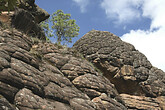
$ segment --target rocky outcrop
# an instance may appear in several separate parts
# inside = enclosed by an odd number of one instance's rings
[[[0,97],[0,110],[16,110],[17,108],[10,104],[6,99],[7,98],[4,98],[1,94]],[[1,84],[1,83],[0,82],[0,84]]]
[[[7,108],[13,110],[17,109],[22,110],[31,110],[35,109],[52,110],[99,110],[110,109],[121,110],[126,109],[120,95],[119,95],[114,86],[110,81],[99,73],[94,67],[94,66],[85,59],[77,52],[75,50],[60,46],[50,43],[39,42],[34,44],[32,38],[28,36],[23,33],[13,29],[13,31],[7,30],[1,30],[0,33],[0,93],[2,97],[0,103],[2,110],[6,110]]]
[[[36,37],[37,37],[42,40],[47,40],[44,38],[46,38],[44,33],[40,26],[39,25],[35,20],[35,16],[28,11],[23,9],[19,9],[15,10],[15,11],[11,19],[11,25],[15,28],[29,35],[29,36]]]
[[[37,37],[42,40],[46,40],[46,39],[45,35],[43,31],[39,25],[40,22],[46,20],[50,16],[46,11],[42,9],[34,3],[36,1],[34,0],[19,0],[17,1],[18,7],[14,10],[10,11],[10,13],[9,14],[8,10],[4,10],[0,16],[0,27],[4,22],[6,26],[7,25],[10,25],[6,27],[8,27],[12,26],[12,27],[24,32],[25,33],[31,36],[36,37]],[[4,26],[4,25],[2,26],[3,28]]]
[[[164,73],[156,68],[152,67],[149,71],[153,71],[152,74],[148,73],[149,75],[147,79],[138,83],[136,79],[134,79],[129,82],[127,78],[122,79],[123,83],[119,78],[118,82],[116,83],[112,79],[114,78],[108,80],[109,77],[106,76],[108,70],[100,72],[94,65],[89,62],[79,53],[74,49],[65,47],[50,43],[45,43],[41,41],[37,43],[33,43],[33,39],[25,34],[14,29],[12,32],[9,30],[1,30],[0,33],[0,109],[5,110],[7,109],[12,110],[31,110],[35,109],[48,110],[113,110],[141,109],[146,110],[150,109],[161,110],[165,109],[164,105],[165,97],[163,94],[159,94],[156,96],[147,96],[147,89],[145,92],[140,83],[146,83],[153,78],[158,78],[154,81],[150,81],[149,86],[154,87],[154,84],[159,81],[162,81],[163,79],[159,79],[159,73],[163,77]],[[122,71],[126,73],[125,76],[132,74],[131,77],[135,77],[133,72],[135,68],[129,69],[132,66],[123,64],[122,69],[117,71]],[[123,90],[122,94],[119,88],[116,89],[116,85],[123,87],[127,84],[127,88],[121,88]],[[134,89],[131,84],[136,84],[139,88]],[[130,92],[123,93],[129,88]],[[114,63],[119,60],[114,60],[113,64]],[[105,70],[106,65],[104,68],[99,68]],[[157,71],[157,74],[153,73]],[[137,93],[135,93],[137,89]]]
[[[47,19],[47,17],[48,19],[50,15],[43,9],[38,6],[35,4],[35,0],[19,0],[18,3],[18,7],[27,11],[31,14],[33,15],[35,20],[33,20],[37,23],[39,23]]]
[[[37,34],[33,35],[30,30],[34,33],[40,33],[40,28],[38,28],[38,23],[50,16],[43,10],[34,4],[34,0],[19,0],[19,9],[16,10],[11,21],[15,28],[10,27],[9,29],[0,28],[0,110],[35,110],[33,109],[42,110],[128,110],[146,110],[150,109],[159,110],[165,110],[164,101],[165,103],[165,73],[162,71],[152,66],[145,56],[134,48],[131,44],[121,41],[120,38],[108,32],[92,30],[74,44],[73,48],[69,48],[56,44],[45,42],[45,36],[42,34]],[[28,25],[22,21],[28,21]]]
[[[109,80],[102,76],[95,69],[92,64],[82,57],[80,54],[75,52],[75,50],[60,46],[50,43],[43,43],[33,44],[32,39],[24,34],[14,29],[13,32],[6,30],[0,31],[0,90],[0,94],[4,97],[2,101],[7,104],[2,110],[5,110],[6,107],[13,109],[28,110],[36,109],[55,110],[88,110],[101,110],[113,108],[117,110],[121,110],[126,109],[122,100],[114,86]]]
[[[141,109],[147,109],[157,107],[159,107],[154,109],[160,109],[160,107],[156,100],[155,106],[145,107],[145,103],[149,103],[152,105],[151,100],[155,100],[154,98],[161,97],[162,95],[162,100],[164,100],[165,92],[165,73],[161,70],[152,66],[151,64],[144,55],[134,48],[134,46],[128,43],[124,42],[118,37],[111,33],[105,31],[101,31],[93,30],[86,34],[79,40],[74,44],[73,48],[79,51],[86,58],[102,71],[103,75],[104,76],[110,80],[115,86],[117,90],[120,94],[126,94],[131,96],[121,95],[128,108]],[[148,97],[152,99],[148,101]],[[146,101],[143,104],[142,100]]]

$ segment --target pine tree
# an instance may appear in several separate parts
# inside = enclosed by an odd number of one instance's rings
[[[78,33],[80,28],[79,27],[76,23],[76,20],[72,19],[71,18],[71,14],[63,14],[65,13],[61,10],[58,10],[54,13],[53,13],[49,21],[48,22],[44,22],[40,23],[43,25],[41,25],[43,28],[48,37],[55,36],[53,37],[57,37],[57,43],[60,44],[61,44],[61,41],[66,42],[72,42],[72,38],[77,36],[80,34]],[[52,23],[51,29],[49,29],[49,24]],[[52,30],[53,32],[55,35],[52,34]]]

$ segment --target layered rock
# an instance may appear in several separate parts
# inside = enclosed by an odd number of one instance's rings
[[[79,53],[76,50],[57,45],[50,43],[39,42],[34,44],[31,38],[24,34],[14,29],[11,33],[9,30],[1,30],[0,33],[0,95],[1,93],[0,100],[1,109],[4,110],[8,109],[11,110],[31,110],[35,109],[48,110],[101,110],[110,109],[116,110],[137,109],[141,109],[148,110],[146,109],[165,110],[164,106],[165,96],[161,95],[153,97],[146,97],[147,95],[145,91],[144,92],[139,83],[135,83],[138,84],[142,94],[139,94],[139,90],[137,88],[137,93],[135,94],[136,90],[133,88],[129,88],[132,91],[125,93],[119,95],[118,92],[120,88],[115,89],[116,85],[113,85],[120,83],[121,87],[126,83],[128,87],[132,84],[134,84],[135,79],[129,82],[123,80],[129,80],[126,78],[122,78],[123,82],[116,83],[112,84],[110,79],[108,80],[104,75],[104,71],[101,72],[89,62]],[[119,71],[123,71],[127,73],[125,76],[129,74],[135,75],[131,72],[135,69],[122,69],[129,67],[129,65],[121,67],[123,68]],[[163,78],[164,73],[156,68],[152,67],[150,71],[154,71],[157,72],[157,78],[161,72]],[[149,78],[141,83],[143,83],[148,81],[150,77],[156,78],[153,73]],[[150,83],[155,85],[155,82]],[[155,86],[149,85],[153,88]],[[123,91],[127,89],[122,88]]]
[[[124,42],[117,36],[111,33],[105,31],[101,31],[93,30],[86,34],[79,40],[74,44],[73,48],[79,51],[86,58],[102,71],[104,76],[110,80],[115,86],[117,90],[120,94],[125,94],[134,95],[141,98],[140,96],[144,96],[152,98],[154,97],[165,96],[165,73],[161,70],[154,67],[151,64],[144,55],[134,48],[134,46],[128,43]],[[147,108],[136,107],[136,105],[132,104],[132,106],[128,106],[128,108],[145,109],[149,109],[146,107]],[[125,96],[123,100],[126,104],[130,105]],[[144,106],[143,102],[138,101],[139,105]],[[159,108],[154,108],[156,109],[160,108],[159,103],[158,105],[154,106]],[[133,98],[132,99],[135,97],[133,96],[129,96]],[[147,102],[150,103],[151,101]]]
[[[126,105],[126,107],[130,108],[131,109],[149,110],[164,110],[165,108],[164,101],[165,103],[165,96],[162,96],[155,98],[140,96],[136,96],[125,94],[120,94],[120,95],[124,101]]]
[[[75,50],[60,46],[55,45],[51,43],[45,43],[41,42],[37,44],[33,44],[32,39],[24,34],[14,29],[12,33],[8,30],[1,30],[0,33],[0,93],[3,97],[3,103],[7,103],[9,105],[4,106],[2,110],[5,110],[5,106],[6,107],[14,109],[27,110],[34,109],[57,110],[88,110],[101,110],[113,108],[119,110],[127,109],[123,104],[122,100],[114,86],[109,80],[102,76],[95,69],[92,64],[85,59],[78,53],[75,52]],[[9,100],[6,102],[5,100]]]
[[[145,56],[134,48],[131,44],[126,43],[120,40],[120,38],[108,32],[94,30],[88,33],[75,43],[73,48],[69,48],[55,44],[45,42],[45,36],[41,33],[38,23],[50,16],[43,10],[34,4],[35,0],[19,0],[19,8],[15,11],[11,21],[14,28],[5,29],[0,27],[0,110],[32,110],[36,109],[43,110],[125,110],[129,109],[138,110],[136,109],[145,110],[151,109],[160,110],[164,110],[165,108],[164,104],[165,100],[165,73],[162,71],[152,66]],[[22,21],[28,21],[29,25],[28,25]],[[35,33],[35,38],[33,34],[33,33]]]

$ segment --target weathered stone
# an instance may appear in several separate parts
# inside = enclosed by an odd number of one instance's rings
[[[36,46],[32,48],[35,49],[44,55],[46,54],[53,53],[59,53],[60,52],[57,46],[54,45],[56,44],[48,43],[43,43],[45,44],[41,43],[38,43],[38,45],[34,45]]]
[[[16,94],[15,99],[15,103],[17,107],[21,110],[32,110],[36,109],[45,110],[60,110],[55,107],[58,106],[57,103],[63,107],[60,108],[68,108],[68,106],[66,106],[63,104],[62,103],[53,101],[54,102],[49,101],[38,96],[32,93],[33,92],[29,90],[25,88],[21,90]],[[71,109],[67,109],[65,110],[69,110]]]
[[[165,96],[159,96],[161,97],[157,97],[155,100],[155,102],[158,102],[160,106],[161,109],[164,110],[165,110],[165,103],[164,105],[165,100]]]
[[[56,100],[57,99],[61,101],[61,102],[65,102],[67,103],[72,99],[75,97],[84,99],[88,100],[87,99],[89,100],[89,97],[88,97],[84,94],[74,87],[70,87],[65,85],[58,85],[54,83],[49,83],[48,86],[47,86],[43,89],[45,89],[45,96],[52,99]]]
[[[23,49],[27,51],[30,51],[32,45],[32,41],[31,38],[26,36],[25,34],[14,29],[12,31],[8,30],[4,30],[2,34],[2,30],[0,33],[0,42],[3,43],[7,43],[9,45],[8,47],[9,50],[10,48],[14,50],[12,47],[14,46],[14,47],[16,46]],[[11,45],[13,46],[9,47]]]
[[[165,86],[164,79],[165,73],[153,67],[151,64],[144,55],[134,48],[134,46],[128,43],[124,42],[118,37],[111,33],[104,31],[100,31],[92,30],[86,34],[74,44],[73,48],[77,50],[81,53],[98,68],[102,71],[104,76],[108,78],[115,86],[118,92],[121,93],[125,93],[133,95],[144,95],[154,97],[164,95]]]
[[[70,100],[70,104],[73,108],[75,110],[95,110],[96,109],[96,105],[92,102],[88,100],[86,100],[79,98],[72,98],[74,99]]]
[[[157,110],[161,110],[161,108],[157,102],[156,103],[155,99],[149,97],[139,96],[133,96],[126,94],[120,94],[120,95],[128,108],[131,109],[133,108],[134,109],[151,110],[149,109]]]
[[[13,102],[15,95],[18,91],[18,89],[9,85],[8,83],[7,85],[7,81],[4,83],[0,81],[0,94],[2,94],[8,101]]]
[[[0,95],[0,110],[16,110],[16,108],[9,103],[4,97]]]
[[[14,12],[10,10],[10,11],[9,13],[7,9],[6,11],[4,10],[2,11],[1,9],[0,20],[0,27],[3,27],[4,25],[4,23],[9,24],[10,24],[10,16],[12,16]],[[1,5],[2,7],[2,2]]]
[[[41,28],[35,21],[35,16],[31,15],[33,14],[31,13],[30,12],[23,9],[18,9],[18,11],[17,9],[12,17],[12,19],[11,23],[12,21],[12,26],[19,30],[23,31],[25,33],[34,37],[37,36],[39,39],[46,40],[45,34],[43,32]]]
[[[52,65],[48,62],[42,62],[44,63],[40,64],[39,69],[40,71],[45,73],[49,76],[55,75],[55,73],[60,74],[63,76],[64,76],[62,72],[56,67]],[[52,78],[51,76],[50,78]],[[54,78],[54,77],[53,76],[53,78]]]
[[[10,61],[10,57],[11,58],[6,51],[5,51],[1,49],[0,52],[0,57],[6,59],[8,61]]]
[[[81,76],[80,76],[76,78],[72,81],[75,86],[81,89],[81,88],[85,88],[89,90],[88,91],[91,89],[93,89],[93,91],[87,92],[86,91],[87,95],[88,95],[92,98],[95,97],[97,97],[98,94],[95,92],[97,91],[101,93],[105,93],[109,95],[110,97],[114,97],[117,96],[117,92],[114,87],[114,85],[113,85],[106,79],[100,76],[96,76],[91,74],[86,74]],[[89,92],[93,92],[92,94]],[[95,95],[96,93],[96,96]]]
[[[69,48],[48,42],[42,41],[35,42],[34,39],[27,35],[35,33],[35,37],[45,40],[45,36],[41,36],[40,29],[38,23],[50,16],[43,10],[34,4],[35,0],[19,0],[19,9],[14,13],[11,23],[18,29],[24,31],[22,32],[15,29],[7,29],[5,30],[0,27],[0,98],[0,109],[5,110],[32,110],[36,109],[45,110],[112,110],[151,109],[164,110],[165,94],[165,73],[157,68],[153,67],[144,55],[136,50],[133,46],[120,40],[120,38],[108,32],[96,31],[94,30],[88,33],[78,41],[74,46],[74,48]]]
[[[1,57],[0,58],[0,70],[1,70],[5,68],[9,67],[9,62],[5,59]]]
[[[34,3],[36,1],[34,0],[20,0],[16,2],[18,7],[13,10],[12,9],[10,13],[8,13],[8,9],[4,9],[1,16],[0,14],[0,18],[1,24],[2,26],[4,22],[5,23],[4,27],[5,25],[8,29],[12,24],[13,27],[22,31],[27,34],[32,36],[35,37],[37,36],[39,39],[46,40],[45,34],[44,34],[42,29],[41,28],[38,24],[43,21],[49,18],[50,15],[43,9],[42,9]],[[20,44],[25,45],[22,43],[18,43],[18,45]],[[19,42],[21,41],[17,41],[15,42]]]
[[[139,83],[141,84],[141,86],[146,93],[147,96],[157,97],[158,96],[165,96],[165,85],[164,87],[165,83],[165,73],[161,70],[154,67],[149,71],[149,76],[147,80],[143,82]]]
[[[73,57],[71,57],[69,61],[63,66],[62,66],[61,70],[64,74],[66,76],[71,80],[72,80],[81,75],[88,74],[88,73],[97,75],[98,74],[93,68],[91,64],[85,60],[80,59]]]
[[[119,103],[114,100],[113,100],[104,93],[103,93],[98,97],[94,98],[92,101],[96,103],[98,107],[98,110],[127,110],[127,108],[123,106],[123,105]]]
[[[11,30],[13,31],[9,30],[4,30],[2,34],[1,32],[0,42],[11,44],[13,44],[19,47],[20,48],[21,48],[28,51],[30,50],[32,45],[32,41],[29,37],[25,36],[25,34],[14,29]],[[11,36],[16,36],[14,38]]]
[[[23,80],[21,80],[23,84],[29,88],[31,88],[34,92],[38,92],[42,93],[43,92],[42,87],[43,89],[43,86],[48,84],[48,78],[44,75],[45,74],[41,72],[35,68],[19,60],[12,58],[11,61],[11,68],[16,71],[16,73],[20,74],[19,75],[18,77],[22,79]]]
[[[12,54],[12,58],[13,57],[17,59],[21,60],[35,67],[35,68],[39,68],[39,61],[32,56],[31,56],[29,52],[19,49],[20,50],[15,50],[15,53]]]
[[[69,61],[69,57],[67,56],[62,55],[58,53],[49,53],[45,55],[44,54],[44,58],[45,58],[53,64],[55,64],[53,65],[60,69],[63,65],[64,65]]]
[[[35,4],[35,0],[20,0],[18,3],[19,8],[21,8],[28,11],[29,12],[35,17],[35,22],[40,23],[42,21],[47,20],[45,19],[49,18],[50,15],[43,9],[38,6]]]
[[[126,80],[134,80],[132,81],[136,80],[136,78],[133,73],[134,73],[133,67],[128,65],[123,65],[125,66],[121,67],[121,71],[119,75],[117,74],[114,76],[117,77],[123,77],[125,81]],[[117,75],[118,76],[116,76],[116,75]]]

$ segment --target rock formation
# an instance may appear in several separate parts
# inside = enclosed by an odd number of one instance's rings
[[[2,103],[1,103],[3,108],[17,109],[13,107],[16,107],[21,110],[37,109],[54,110],[73,110],[71,109],[80,110],[88,110],[86,109],[95,110],[108,109],[112,108],[122,110],[126,108],[114,86],[110,81],[97,72],[91,63],[90,63],[79,54],[75,50],[60,46],[51,43],[47,43],[39,42],[38,44],[34,44],[31,38],[20,32],[14,29],[13,32],[6,30],[1,30],[0,33],[0,94],[4,97],[1,97]]]
[[[128,108],[143,109],[152,109],[150,108],[159,109],[165,109],[163,104],[153,101],[159,99],[163,101],[165,98],[165,73],[161,70],[157,68],[152,66],[151,64],[144,55],[134,48],[134,46],[128,43],[122,41],[120,38],[109,32],[93,30],[86,34],[79,40],[74,44],[73,48],[77,50],[81,53],[82,53],[84,57],[94,64],[97,68],[101,70],[104,76],[109,79],[109,81],[115,85],[115,87],[121,96],[123,100]],[[154,103],[156,104],[150,104],[152,103],[150,102]],[[155,108],[155,107],[159,107],[160,108]]]
[[[19,0],[18,3],[18,8],[17,6],[16,10],[13,10],[8,13],[8,10],[4,10],[0,16],[0,24],[2,25],[1,21],[2,22],[4,22],[8,24],[6,25],[10,25],[15,28],[29,35],[34,37],[38,37],[39,39],[46,40],[45,37],[45,35],[38,23],[47,19],[50,15],[44,10],[39,7],[34,3],[36,1],[34,0]]]
[[[34,0],[20,0],[24,1],[19,7],[12,18],[11,23],[14,28],[5,29],[0,26],[0,110],[78,110],[144,110],[152,109],[155,110],[165,110],[165,73],[157,68],[153,67],[144,55],[136,50],[133,46],[120,40],[120,38],[108,32],[92,30],[74,44],[73,48],[69,48],[55,44],[45,42],[45,37],[42,33],[34,35],[25,33],[32,29],[36,33],[40,32],[40,29],[33,29],[33,26],[38,26],[38,23],[46,19],[49,15],[43,10],[34,4]],[[24,15],[22,17],[31,23],[26,27],[22,25],[23,21],[20,15]]]

